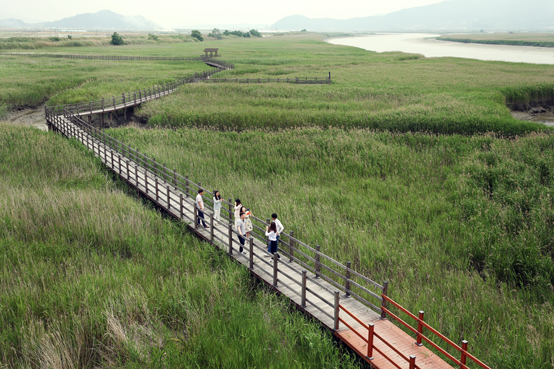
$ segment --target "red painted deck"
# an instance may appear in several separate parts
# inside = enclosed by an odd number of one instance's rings
[[[424,346],[417,346],[415,338],[410,336],[392,323],[387,319],[382,320],[378,319],[373,321],[375,332],[407,357],[411,355],[416,356],[416,367],[423,369],[452,369],[453,367],[449,365],[443,360]],[[367,356],[367,343],[349,329],[343,326],[335,334],[358,354],[374,367],[380,369],[396,369],[397,367],[390,362],[374,349],[373,354],[373,360],[369,360]],[[403,369],[409,369],[409,363],[378,339],[374,338],[374,345]],[[356,329],[362,336],[367,337],[369,331],[362,327]]]

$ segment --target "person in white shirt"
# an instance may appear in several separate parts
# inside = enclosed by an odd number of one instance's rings
[[[218,221],[221,221],[220,217],[223,199],[222,199],[220,194],[218,190],[214,191],[213,202],[214,215],[214,219]]]
[[[277,243],[279,242],[279,238],[284,229],[284,227],[281,222],[277,219],[277,214],[275,213],[271,214],[272,220],[275,223],[276,227],[277,239]]]
[[[205,223],[204,218],[204,209],[203,196],[202,198],[203,193],[203,189],[199,189],[198,191],[198,195],[196,197],[196,206],[198,214],[197,222],[196,227],[197,228],[200,223],[200,222],[202,218],[203,227],[208,228],[210,227]]]
[[[244,208],[240,200],[241,199],[236,199],[235,202],[234,211],[235,225],[237,225],[241,217],[241,214],[244,212],[243,209]]]
[[[276,224],[275,222],[272,222],[268,228],[266,225],[266,230],[265,234],[269,239],[269,243],[268,252],[273,255],[272,260],[278,250],[278,235],[277,231]],[[279,254],[277,254],[277,257],[280,258]]]

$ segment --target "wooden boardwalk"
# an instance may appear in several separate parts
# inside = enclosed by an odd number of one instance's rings
[[[378,369],[399,368],[453,368],[427,348],[416,345],[415,340],[387,319],[382,319],[384,305],[372,304],[362,298],[359,291],[366,291],[382,303],[383,299],[379,294],[361,288],[355,277],[359,275],[358,282],[362,280],[370,281],[381,293],[386,293],[386,288],[360,275],[347,265],[336,264],[347,269],[345,274],[334,279],[326,277],[332,270],[320,258],[332,259],[319,252],[319,245],[313,258],[299,246],[309,247],[290,235],[288,243],[280,241],[280,259],[272,260],[270,255],[266,253],[267,241],[264,236],[259,237],[261,227],[256,227],[253,237],[246,241],[244,252],[239,252],[240,244],[236,230],[230,217],[231,209],[222,208],[221,222],[214,219],[212,212],[206,211],[206,222],[210,227],[195,227],[195,197],[200,186],[179,175],[91,126],[77,116],[67,111],[65,117],[47,111],[47,120],[50,129],[61,133],[67,137],[78,139],[110,168],[128,183],[171,215],[186,223],[197,235],[225,252],[238,263],[249,269],[250,273],[281,294],[287,296],[298,308],[330,330],[373,367]],[[368,327],[371,323],[374,327],[375,336],[384,339],[387,344],[374,337],[372,357],[368,357]],[[410,355],[417,357],[416,365],[410,366]],[[314,267],[309,266],[309,262],[315,262]],[[211,195],[205,198],[211,203]],[[337,279],[345,283],[343,288]],[[354,287],[360,287],[356,295]]]

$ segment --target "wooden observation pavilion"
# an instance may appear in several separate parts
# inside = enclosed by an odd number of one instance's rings
[[[210,58],[215,57],[219,57],[222,56],[218,54],[218,48],[206,48],[204,51],[204,57],[208,57]]]

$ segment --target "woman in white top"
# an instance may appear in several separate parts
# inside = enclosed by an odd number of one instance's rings
[[[237,226],[240,219],[241,213],[245,212],[243,210],[242,212],[243,206],[241,202],[240,199],[236,199],[235,202],[234,211],[235,225]]]
[[[220,216],[222,206],[222,202],[223,200],[220,195],[219,191],[215,190],[217,191],[214,191],[213,202],[214,215],[214,219],[218,221],[221,221]]]
[[[278,246],[277,237],[278,235],[275,223],[273,221],[268,228],[266,225],[266,230],[265,234],[269,239],[269,243],[268,252],[271,254],[275,255],[275,252],[276,254],[278,250]],[[280,258],[279,254],[277,254],[277,257]]]

